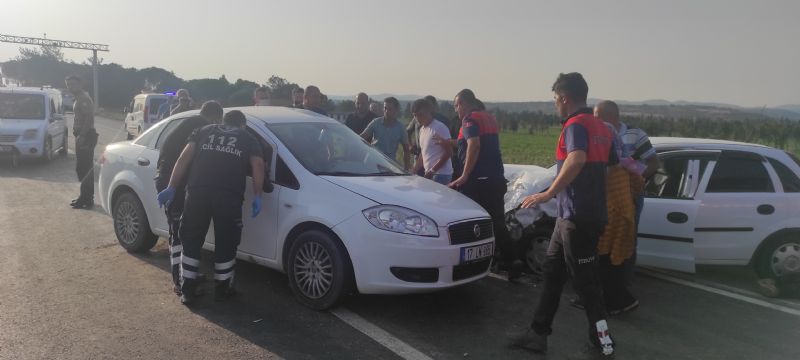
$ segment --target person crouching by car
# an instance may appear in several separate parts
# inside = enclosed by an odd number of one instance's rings
[[[246,118],[242,112],[233,109],[224,116],[223,125],[208,125],[194,132],[176,164],[168,187],[158,194],[159,205],[168,207],[174,199],[176,188],[182,184],[187,172],[185,207],[179,232],[183,247],[181,258],[181,303],[191,305],[196,299],[197,278],[199,270],[201,250],[211,221],[214,221],[215,241],[214,265],[215,299],[223,300],[235,294],[234,286],[234,275],[235,259],[242,232],[242,205],[248,171],[252,169],[252,187],[254,193],[251,216],[255,218],[261,212],[261,198],[265,172],[265,165],[260,144],[245,130]]]
[[[161,192],[168,186],[173,169],[182,151],[186,146],[189,138],[194,131],[210,124],[218,124],[222,122],[223,110],[222,106],[216,101],[208,101],[202,105],[199,116],[195,116],[182,120],[174,120],[180,122],[166,138],[159,152],[155,182],[157,192]],[[182,249],[179,233],[180,220],[184,209],[185,184],[178,182],[175,186],[175,198],[165,209],[169,231],[170,262],[172,269],[173,287],[176,294],[180,296],[180,260]]]

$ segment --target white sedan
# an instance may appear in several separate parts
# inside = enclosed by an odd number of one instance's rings
[[[752,265],[761,277],[775,277],[800,272],[800,161],[792,154],[766,146],[737,142],[703,139],[653,137],[651,141],[661,161],[661,167],[646,185],[644,206],[638,231],[637,264],[694,273],[696,264],[727,265]],[[538,268],[547,244],[554,208],[550,205],[530,213],[510,212],[507,217],[513,236],[529,241],[525,259],[534,270]],[[511,210],[524,195],[541,191],[548,187],[555,175],[555,170],[532,166],[507,165],[506,175],[512,182],[506,198],[507,210]]]
[[[391,294],[432,291],[469,283],[487,276],[494,248],[494,239],[491,220],[484,209],[458,192],[421,177],[410,175],[343,125],[332,119],[308,111],[276,107],[238,107],[246,115],[248,129],[261,143],[267,154],[273,191],[263,194],[263,211],[255,220],[245,216],[241,243],[238,249],[238,258],[287,273],[292,291],[300,302],[315,309],[324,309],[333,306],[351,291],[372,294]],[[131,252],[148,251],[160,236],[169,236],[165,214],[157,205],[154,180],[159,149],[166,137],[178,123],[199,112],[191,111],[173,116],[155,125],[133,141],[108,145],[102,157],[99,179],[100,203],[113,217],[115,232],[121,245]],[[205,248],[214,249],[213,231],[209,231]],[[252,191],[247,189],[244,204],[251,203]]]

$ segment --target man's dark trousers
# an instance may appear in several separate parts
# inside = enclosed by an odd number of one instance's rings
[[[507,191],[507,185],[505,179],[487,179],[471,180],[458,189],[461,193],[476,202],[488,212],[493,222],[493,227],[496,244],[498,249],[502,254],[503,261],[508,265],[517,260],[518,252],[511,238],[505,223],[504,199],[504,195]]]
[[[228,190],[213,188],[194,188],[186,190],[186,198],[179,233],[183,248],[181,257],[182,277],[181,291],[190,294],[195,290],[199,267],[202,248],[211,220],[214,221],[215,246],[214,263],[215,273],[214,278],[219,282],[225,282],[227,287],[232,287],[233,281],[236,251],[241,238],[242,220],[242,196]]]
[[[597,245],[605,225],[591,222],[569,220],[558,217],[543,266],[544,278],[543,291],[531,326],[538,335],[549,335],[552,331],[552,322],[557,311],[564,284],[570,276],[576,291],[580,298],[584,303],[589,325],[589,335],[596,334],[595,327],[597,322],[606,318],[601,289],[598,276],[598,266]]]
[[[80,194],[78,198],[79,202],[90,204],[93,203],[94,197],[94,149],[97,143],[97,133],[93,130],[85,135],[76,136],[76,171],[78,179],[81,183],[80,188]]]

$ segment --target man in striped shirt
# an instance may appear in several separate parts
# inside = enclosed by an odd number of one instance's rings
[[[635,228],[638,235],[638,226],[644,203],[644,185],[649,178],[655,174],[660,165],[654,149],[647,135],[642,129],[631,127],[620,121],[619,108],[615,102],[607,100],[598,103],[594,109],[594,116],[612,125],[617,131],[622,141],[622,158],[630,157],[644,164],[646,168],[640,177],[632,174],[631,181],[632,190],[637,191],[634,196],[635,214]],[[634,255],[625,261],[625,282],[628,287],[632,286],[633,272],[636,261],[636,242],[634,242]]]
[[[659,161],[656,155],[656,152],[651,143],[648,136],[642,129],[631,127],[620,121],[619,109],[616,103],[607,100],[599,102],[595,107],[594,112],[595,116],[614,126],[623,142],[623,147],[622,158],[629,157],[642,163],[646,168],[642,175],[642,182],[641,187],[643,187],[643,182],[650,178],[657,170],[659,166]],[[635,198],[636,212],[636,219],[637,225],[643,206],[643,193],[640,192]]]

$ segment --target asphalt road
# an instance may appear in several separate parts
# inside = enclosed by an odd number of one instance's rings
[[[557,316],[549,353],[546,357],[507,347],[507,337],[526,328],[541,290],[534,283],[512,284],[493,276],[466,286],[433,294],[398,296],[355,296],[334,312],[316,312],[295,303],[283,274],[241,262],[237,269],[237,287],[243,294],[223,304],[206,297],[193,309],[182,306],[171,290],[167,249],[163,240],[148,255],[130,255],[117,244],[110,217],[98,207],[91,211],[73,210],[67,205],[78,193],[73,154],[46,164],[31,161],[15,169],[0,166],[0,359],[232,359],[236,358],[337,359],[522,359],[537,358],[564,359],[583,355],[586,321],[583,312],[564,305]],[[639,272],[634,289],[643,306],[637,311],[609,319],[611,330],[618,343],[616,359],[800,359],[800,302],[795,299],[767,300],[752,292],[752,279],[745,268],[702,268],[699,275]],[[99,154],[106,143],[123,139],[120,122],[99,118],[96,123],[100,136]],[[568,289],[563,304],[572,295]]]

